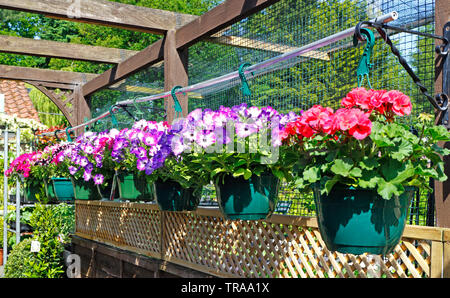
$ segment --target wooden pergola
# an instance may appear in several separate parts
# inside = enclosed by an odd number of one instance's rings
[[[0,8],[41,14],[53,18],[150,33],[159,34],[162,38],[141,51],[137,51],[23,38],[7,36],[0,36],[0,52],[114,64],[112,68],[99,75],[94,74],[0,65],[0,78],[7,79],[21,80],[33,85],[50,98],[73,126],[83,123],[85,119],[91,117],[90,95],[98,91],[111,86],[148,67],[164,65],[164,91],[168,91],[177,85],[186,86],[188,82],[188,47],[202,40],[227,45],[272,51],[287,52],[293,48],[257,41],[249,42],[243,37],[222,35],[221,31],[235,23],[280,1],[278,0],[227,0],[201,16],[196,16],[112,2],[105,0],[78,0],[74,2],[61,0],[0,0]],[[435,184],[437,225],[450,228],[450,182]],[[450,21],[450,2],[446,0],[435,0],[435,22],[436,34],[440,35],[445,23]],[[442,65],[437,62],[435,80],[435,93],[442,92]],[[172,120],[174,115],[172,98],[166,98],[165,103],[168,121]],[[311,58],[329,60],[328,54],[320,52],[304,54]],[[187,96],[180,95],[178,99],[186,113],[188,101]],[[450,160],[446,159],[446,174],[450,177]],[[55,89],[63,91],[56,94]]]

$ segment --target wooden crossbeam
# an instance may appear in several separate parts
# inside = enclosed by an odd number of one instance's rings
[[[279,1],[280,0],[228,0],[217,6],[191,22],[181,27],[176,31],[175,44],[176,49],[180,50],[202,39],[210,36],[220,31],[236,22],[245,18]],[[112,84],[116,83],[130,75],[137,72],[142,69],[161,61],[164,59],[164,39],[160,39],[148,47],[137,54],[120,63],[116,66],[83,85],[83,95],[87,96],[95,92]],[[0,0],[1,2],[6,0]]]
[[[178,13],[163,10],[125,4],[103,0],[73,0],[69,1],[59,0],[0,0],[0,8],[22,11],[40,14],[59,19],[113,27],[159,34],[163,34],[168,30],[177,28],[197,18],[196,16]]]
[[[292,51],[296,49],[296,47],[279,44],[260,41],[259,40],[242,37],[221,35],[220,36],[214,35],[206,40],[215,43],[233,46],[243,48],[268,51],[279,53],[286,53]],[[329,61],[330,59],[329,55],[325,52],[313,50],[300,55],[304,57],[322,60]]]
[[[11,36],[0,35],[0,52],[27,55],[31,55],[47,57],[96,62],[117,64],[136,54],[139,51],[134,51],[122,49],[86,45],[34,39]]]
[[[19,80],[30,81],[37,81],[41,82],[76,85],[80,85],[88,81],[93,79],[99,75],[94,74],[73,72],[54,70],[42,69],[26,67],[22,67],[5,65],[0,65],[0,78],[5,79]]]

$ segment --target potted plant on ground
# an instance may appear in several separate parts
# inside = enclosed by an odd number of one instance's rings
[[[408,125],[402,123],[399,117],[410,114],[412,107],[409,97],[397,90],[367,90],[363,88],[354,88],[342,101],[343,108],[336,111],[317,105],[306,111],[295,121],[288,124],[282,133],[283,142],[298,154],[299,177],[295,180],[298,188],[313,188],[319,227],[323,239],[329,249],[345,253],[360,254],[366,252],[374,254],[388,254],[398,243],[404,230],[409,203],[416,188],[428,188],[429,177],[441,181],[447,178],[443,172],[442,156],[450,153],[450,151],[437,146],[437,141],[450,141],[450,133],[442,126],[435,126],[432,121],[432,117],[421,116],[414,125],[418,133],[413,133]]]
[[[207,180],[212,180],[215,186],[220,208],[227,219],[255,220],[264,219],[271,215],[275,207],[279,188],[279,179],[290,178],[290,169],[293,162],[280,145],[278,133],[285,123],[297,116],[293,113],[286,115],[282,115],[270,107],[259,108],[255,107],[247,108],[246,103],[232,108],[222,107],[216,111],[198,109],[193,111],[179,124],[180,128],[173,141],[175,154],[183,155],[189,160],[188,167],[196,167],[204,173],[209,173]]]

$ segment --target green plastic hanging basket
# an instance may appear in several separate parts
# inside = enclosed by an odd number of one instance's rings
[[[101,199],[99,192],[96,186],[93,181],[89,181],[87,182],[82,179],[77,179],[71,178],[71,179],[73,186],[74,196],[76,200],[97,200]]]
[[[406,223],[408,208],[416,189],[411,187],[407,189],[401,196],[386,200],[379,196],[375,190],[354,189],[341,185],[336,185],[328,195],[320,195],[320,188],[316,186],[314,190],[314,196],[316,207],[316,211],[320,233],[326,245],[329,250],[358,255],[365,253],[385,255],[391,252],[399,242],[403,233]]]
[[[154,182],[154,194],[155,198],[160,210],[165,211],[195,211],[198,206],[200,201],[200,197],[194,193],[194,189],[187,189],[182,187],[178,182],[174,181],[164,181],[158,180]]]
[[[26,201],[35,202],[39,201],[38,200],[36,196],[37,194],[41,194],[42,186],[43,185],[32,184],[30,185],[26,185],[24,188],[24,193]]]
[[[51,180],[50,181],[44,180],[45,193],[48,199],[52,201],[56,201],[57,200],[54,189],[53,184]],[[70,187],[73,189],[72,185],[69,179],[70,185]]]
[[[111,180],[105,182],[105,183],[98,185],[97,184],[97,189],[101,198],[106,200],[110,200],[113,183],[113,178],[109,179]],[[113,199],[119,199],[119,193],[117,190],[117,186],[114,192],[114,195]]]
[[[238,220],[259,220],[268,218],[273,213],[278,199],[279,179],[272,174],[264,174],[259,176],[254,175],[247,180],[242,177],[225,176],[223,183],[216,183],[215,185],[219,207],[221,211],[227,219]]]
[[[150,201],[154,199],[153,194],[153,184],[149,184],[145,178],[146,177],[139,177],[133,173],[119,173],[117,176],[117,180],[119,191],[119,195],[122,200],[126,200],[135,201],[139,200],[142,201]]]
[[[49,188],[48,186],[48,190],[49,198],[51,195],[53,191],[53,196],[59,201],[73,201],[75,197],[74,196],[74,189],[71,181],[69,178],[55,177],[51,179],[51,183]]]

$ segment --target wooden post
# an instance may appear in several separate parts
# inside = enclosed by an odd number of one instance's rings
[[[73,97],[74,95],[73,105],[74,103],[74,113],[73,117],[75,120],[75,125],[77,125],[81,124],[85,122],[85,118],[89,119],[91,118],[91,114],[90,105],[89,103],[83,95],[81,86],[77,86],[74,90]],[[80,128],[75,131],[75,133],[77,136],[83,133],[84,129],[85,128]]]
[[[443,251],[443,277],[446,278],[450,278],[450,232],[449,230],[445,230],[444,232],[443,239],[443,246],[444,244]]]
[[[176,30],[169,30],[166,35],[164,46],[164,69],[165,83],[164,87],[165,91],[170,91],[176,85],[184,87],[188,85],[188,48],[178,50],[176,46]],[[174,102],[171,97],[167,97],[164,103],[167,114],[167,121],[171,124],[175,116],[174,106]],[[186,116],[188,111],[188,95],[177,94],[177,98],[183,110],[183,116]]]
[[[436,226],[443,227],[450,227],[450,156],[444,157],[445,167],[445,172],[449,179],[444,182],[435,182],[435,197],[436,219]],[[446,0],[436,0],[435,5],[435,32],[438,36],[443,34],[443,28],[446,23],[450,21],[450,1]],[[437,61],[435,75],[435,94],[442,92],[448,92],[443,90],[442,77],[442,66],[445,59],[441,57],[437,57]],[[441,143],[438,145],[450,149],[450,143]],[[436,41],[436,45],[440,45],[442,41]],[[450,60],[450,57],[445,58]]]

